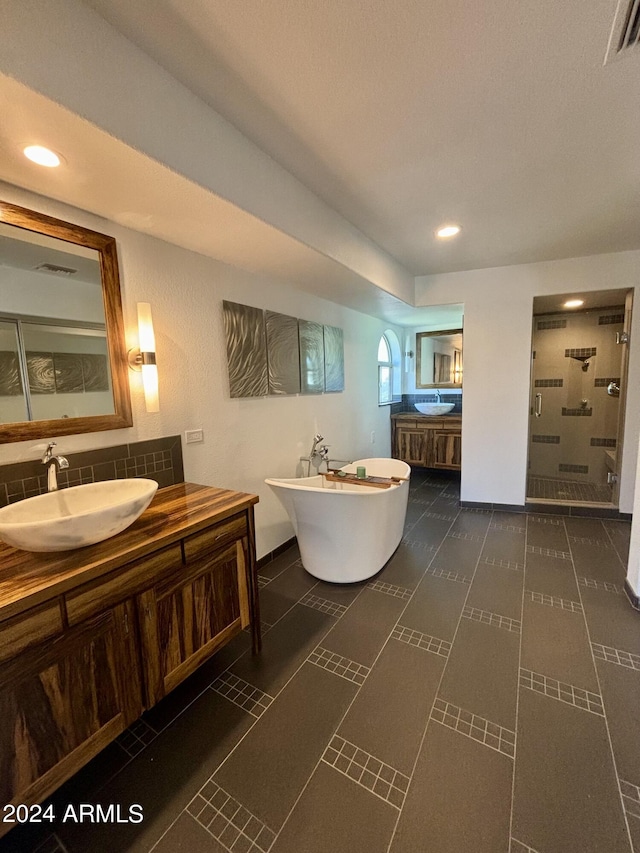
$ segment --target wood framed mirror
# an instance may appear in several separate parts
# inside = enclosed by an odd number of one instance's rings
[[[416,388],[462,388],[462,356],[463,332],[461,328],[426,332],[416,333]]]
[[[0,443],[131,427],[132,415],[115,238],[5,202],[0,200]]]

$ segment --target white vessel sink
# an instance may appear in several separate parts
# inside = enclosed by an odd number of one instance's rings
[[[451,411],[455,405],[454,403],[416,403],[415,407],[421,414],[436,416],[443,415]]]
[[[149,505],[158,487],[156,481],[140,478],[103,481],[67,488],[23,500],[0,509],[0,540],[19,549],[35,552],[45,552],[71,550],[99,542],[117,534],[134,522]]]

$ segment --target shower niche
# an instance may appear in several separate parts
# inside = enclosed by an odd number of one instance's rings
[[[566,504],[594,504],[616,506],[618,465],[620,460],[626,384],[627,346],[631,306],[631,291],[616,290],[538,297],[534,298],[531,370],[531,396],[527,501]]]

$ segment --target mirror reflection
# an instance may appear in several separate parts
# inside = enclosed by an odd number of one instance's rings
[[[416,388],[453,387],[461,387],[463,367],[462,362],[462,329],[451,329],[442,331],[424,332],[416,333]]]
[[[115,413],[111,388],[99,256],[97,251],[67,244],[62,252],[59,247],[60,241],[43,235],[27,233],[26,237],[13,226],[0,224],[0,423],[110,414]]]

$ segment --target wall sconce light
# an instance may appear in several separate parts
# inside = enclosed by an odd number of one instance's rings
[[[131,369],[142,372],[142,379],[147,412],[159,412],[158,375],[156,360],[156,348],[150,303],[137,303],[139,347],[128,350],[129,364]]]
[[[404,364],[404,369],[405,373],[409,373],[411,371],[411,367],[412,361],[414,357],[414,351],[410,349],[406,349],[403,353],[405,359]]]

